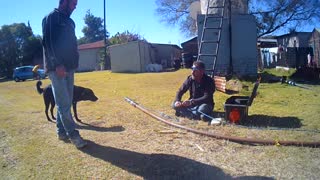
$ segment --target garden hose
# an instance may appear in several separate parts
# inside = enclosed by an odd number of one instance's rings
[[[125,100],[134,107],[137,108],[152,117],[160,121],[172,126],[191,132],[198,134],[207,136],[219,139],[229,140],[230,141],[243,144],[251,144],[272,145],[292,146],[313,147],[320,147],[320,142],[315,142],[295,141],[291,141],[273,140],[269,140],[250,138],[238,137],[223,135],[215,133],[207,132],[199,130],[194,129],[177,124],[173,123],[150,112],[145,108],[141,106],[137,103],[125,96]]]

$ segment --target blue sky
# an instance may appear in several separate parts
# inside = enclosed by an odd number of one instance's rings
[[[178,27],[172,27],[160,22],[160,18],[155,13],[156,5],[154,0],[106,0],[106,26],[107,30],[111,35],[128,30],[131,32],[137,33],[144,37],[148,41],[154,43],[168,43],[180,45],[183,42],[191,38],[187,37],[180,33]],[[29,21],[35,35],[36,34],[41,35],[41,24],[42,18],[59,5],[58,4],[59,0],[2,0],[0,8],[0,26],[5,25],[9,25],[15,23],[26,23]],[[103,18],[103,0],[78,0],[78,5],[71,17],[76,22],[76,34],[78,38],[83,36],[82,29],[85,25],[83,19],[88,9],[94,16]]]

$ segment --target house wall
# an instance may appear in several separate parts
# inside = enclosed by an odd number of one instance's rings
[[[232,45],[231,47],[232,51],[233,73],[240,75],[257,76],[257,64],[258,60],[257,43],[257,36],[256,23],[253,15],[236,15],[232,17]]]
[[[79,66],[77,70],[78,71],[92,71],[97,70],[100,68],[99,65],[99,58],[100,60],[99,54],[99,50],[101,49],[82,49],[84,50],[79,50]]]
[[[291,33],[293,34],[283,35],[285,36],[280,36],[277,38],[278,44],[284,47],[308,47],[308,40],[310,36],[310,33]]]
[[[309,41],[309,48],[310,46],[313,50],[313,58],[317,65],[317,67],[320,67],[320,32],[316,30],[314,30],[311,35]]]

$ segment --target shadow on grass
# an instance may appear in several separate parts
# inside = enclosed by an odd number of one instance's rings
[[[300,68],[296,70],[297,71],[292,74],[288,73],[280,75],[275,75],[269,72],[265,72],[259,73],[259,75],[261,78],[261,83],[281,83],[282,78],[285,77],[285,78],[298,83],[313,85],[320,85],[320,68],[315,68],[303,67],[305,68]]]
[[[293,117],[279,117],[264,115],[250,115],[252,116],[248,116],[246,120],[242,123],[240,124],[247,126],[265,127],[269,127],[288,128],[300,128],[302,125],[301,121],[299,118]]]
[[[256,176],[254,177],[244,177],[234,178],[231,176],[224,173],[220,168],[212,166],[187,158],[175,155],[165,154],[145,154],[137,152],[122,149],[118,149],[113,147],[103,146],[95,143],[91,141],[88,141],[88,146],[81,150],[81,151],[94,157],[103,160],[131,173],[135,174],[144,178],[145,179],[272,179],[272,178]]]
[[[317,68],[305,67],[303,68],[298,68],[296,72],[290,76],[290,79],[299,83],[301,83],[313,85],[320,85],[320,68]]]
[[[262,72],[264,73],[259,73],[260,77],[261,77],[261,81],[259,82],[264,83],[281,83],[281,80],[282,76],[278,76],[271,74],[267,72]]]
[[[81,123],[81,125],[77,124],[77,128],[80,129],[90,130],[94,131],[103,132],[120,132],[125,130],[125,128],[121,126],[104,127],[103,127],[91,125],[87,123]]]
[[[238,94],[239,92],[240,91],[229,90],[231,89],[226,89],[226,92],[225,93],[229,95]]]
[[[261,127],[265,128],[268,127],[287,128],[300,128],[302,125],[301,121],[299,118],[293,117],[280,117],[264,115],[249,115],[242,123],[241,121],[241,125],[247,126],[250,127]],[[221,117],[225,118],[225,112],[215,112],[217,111],[213,112],[213,117],[218,118],[216,117]]]

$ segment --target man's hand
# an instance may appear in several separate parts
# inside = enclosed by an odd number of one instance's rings
[[[56,68],[56,72],[58,76],[59,77],[63,78],[66,77],[67,73],[64,66],[59,66],[57,67]]]
[[[183,104],[179,101],[176,101],[174,105],[176,107],[181,107],[182,105]]]
[[[191,106],[192,104],[190,100],[185,100],[187,101],[182,102],[182,106],[187,107]]]

